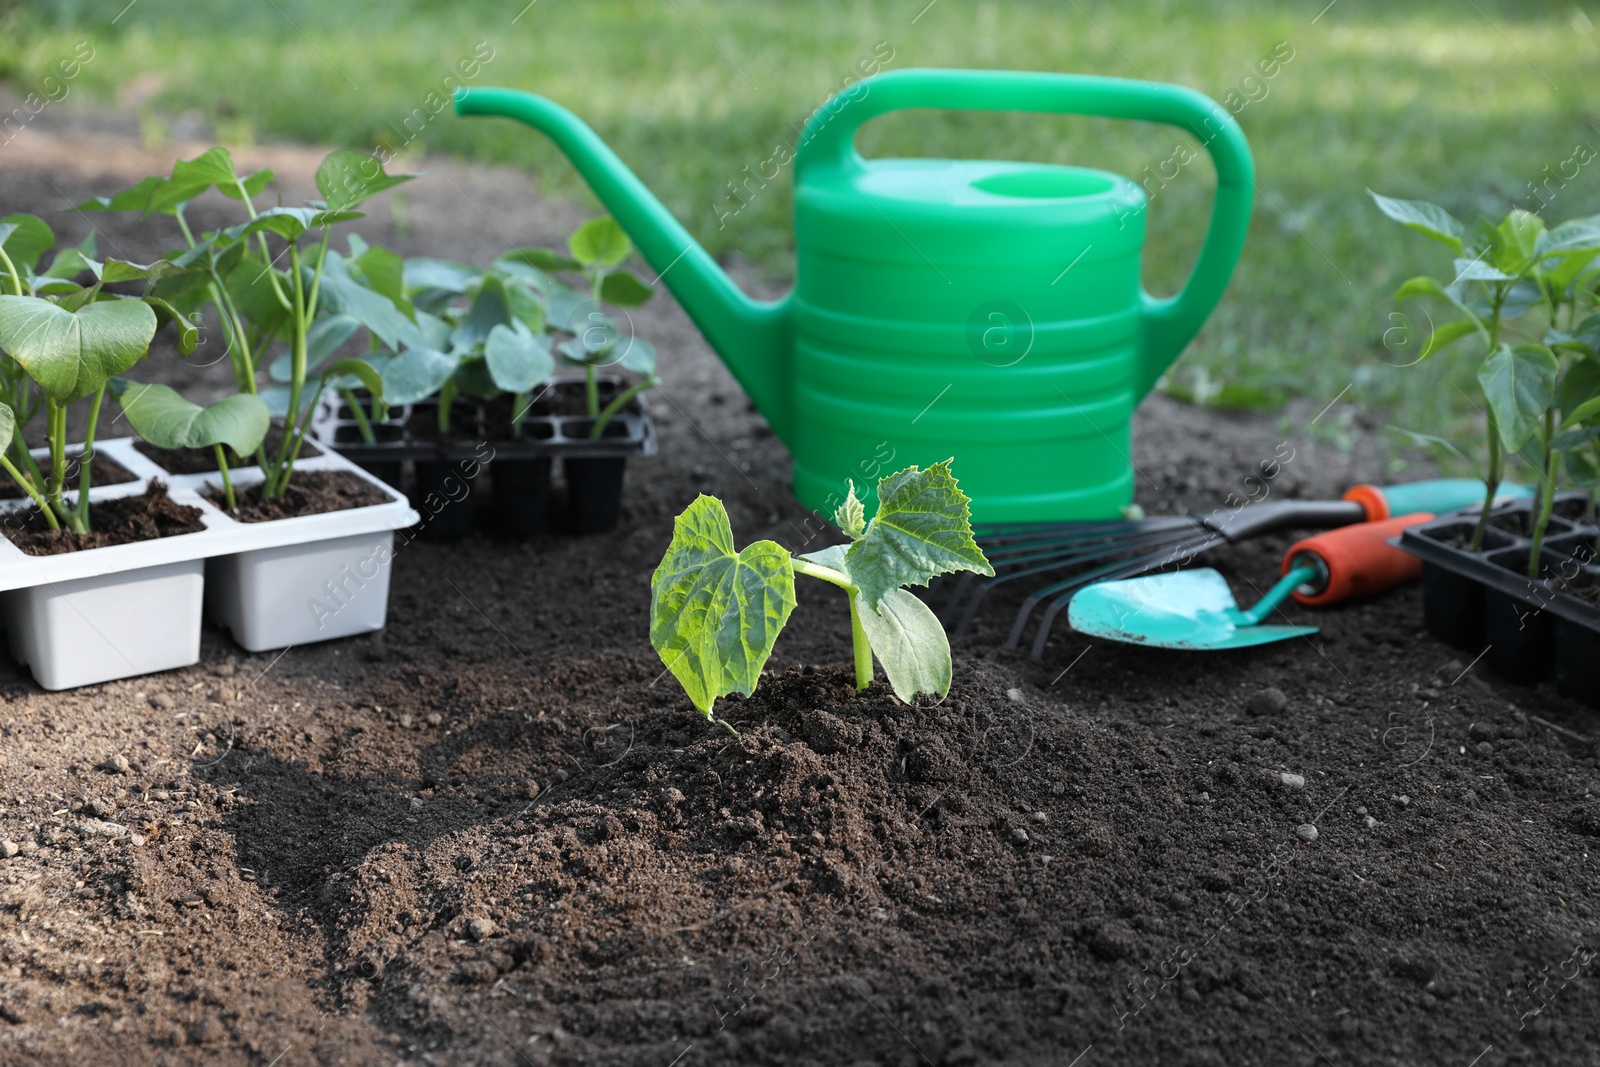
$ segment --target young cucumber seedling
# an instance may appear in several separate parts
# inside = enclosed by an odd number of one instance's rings
[[[969,499],[959,490],[947,460],[922,471],[914,466],[879,481],[879,511],[869,524],[852,484],[833,521],[852,542],[795,557],[774,541],[758,541],[736,552],[727,512],[719,500],[702,494],[676,519],[672,542],[652,578],[651,641],[667,668],[678,678],[695,707],[709,719],[734,728],[712,715],[714,700],[732,692],[750,695],[795,604],[795,573],[826,581],[846,592],[850,615],[857,689],[864,690],[872,683],[874,654],[882,665],[896,696],[908,703],[924,692],[943,698],[951,686],[951,657],[945,632],[934,613],[903,586],[924,585],[935,576],[960,570],[991,576],[994,571],[971,535]]]

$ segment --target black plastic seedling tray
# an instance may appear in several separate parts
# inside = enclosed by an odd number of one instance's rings
[[[559,459],[567,492],[566,528],[580,534],[612,530],[620,519],[623,479],[627,458],[657,454],[656,432],[643,396],[635,397],[610,421],[600,439],[591,439],[592,417],[565,413],[582,409],[586,386],[582,378],[557,379],[533,402],[518,439],[491,434],[492,416],[489,404],[468,398],[455,399],[448,440],[433,439],[426,429],[436,424],[437,399],[390,408],[388,420],[372,426],[374,440],[368,441],[342,396],[332,390],[322,396],[312,420],[311,436],[395,487],[402,487],[407,463],[414,470],[411,493],[424,518],[426,536],[445,541],[459,539],[476,527],[484,475],[487,471],[495,528],[504,536],[525,538],[547,526],[554,462]],[[598,382],[602,407],[626,385],[616,375],[603,375]]]
[[[1492,509],[1481,550],[1468,551],[1477,513],[1454,513],[1407,529],[1398,541],[1400,547],[1423,560],[1424,618],[1429,632],[1455,647],[1483,658],[1493,671],[1509,680],[1530,684],[1552,676],[1559,693],[1592,707],[1600,707],[1600,567],[1596,566],[1596,541],[1600,534],[1584,493],[1558,495],[1541,550],[1540,579],[1528,578],[1530,500],[1503,502]]]

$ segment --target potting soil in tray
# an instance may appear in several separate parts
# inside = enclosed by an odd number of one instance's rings
[[[338,471],[297,471],[292,477],[287,490],[278,499],[262,501],[260,483],[234,487],[238,510],[228,514],[242,522],[254,523],[341,511],[388,503],[390,498],[371,483]],[[204,495],[213,504],[226,510],[222,488],[218,485],[208,485]]]
[[[46,556],[198,532],[204,529],[200,509],[174,502],[161,482],[153,481],[144,494],[94,502],[92,495],[89,511],[90,532],[81,534],[68,530],[52,530],[36,507],[6,516],[3,533],[27,555]]]
[[[91,486],[122,484],[136,480],[137,476],[106,455],[98,453],[91,462]],[[0,500],[21,499],[28,495],[8,475],[0,475]],[[66,459],[66,485],[69,490],[76,486],[81,470],[78,460],[79,452],[68,452]],[[41,468],[48,478],[48,462],[41,462]]]
[[[181,475],[210,473],[218,470],[214,449],[168,449],[160,448],[141,439],[134,442],[134,448],[171,473]],[[269,456],[275,456],[282,443],[283,429],[276,424],[269,429],[262,445]],[[256,465],[256,456],[241,457],[229,447],[224,451],[230,470]],[[303,443],[298,459],[308,459],[322,454],[312,441],[308,440]]]

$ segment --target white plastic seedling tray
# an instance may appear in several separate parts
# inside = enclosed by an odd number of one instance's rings
[[[174,501],[200,509],[204,531],[53,556],[30,556],[0,537],[0,604],[14,657],[28,664],[42,687],[60,689],[188,665],[198,661],[201,595],[209,615],[251,652],[329,639],[382,628],[386,612],[393,531],[416,524],[420,518],[401,494],[331,451],[296,462],[296,472],[335,471],[379,488],[388,499],[383,504],[269,522],[243,523],[231,518],[202,495],[207,486],[221,484],[218,473],[173,475],[134,448],[131,437],[98,442],[95,449],[136,475],[134,482],[91,487],[91,503],[141,494],[152,477],[164,480]],[[230,471],[236,489],[261,481],[258,467]],[[31,506],[27,499],[0,502],[0,519]]]

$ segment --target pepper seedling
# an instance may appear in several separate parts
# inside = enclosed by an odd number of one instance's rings
[[[565,364],[581,368],[585,374],[587,414],[595,419],[589,438],[598,440],[611,420],[636,395],[658,384],[656,353],[652,345],[636,337],[621,335],[613,318],[602,310],[604,303],[622,307],[641,306],[653,296],[654,288],[620,266],[633,250],[631,242],[619,224],[607,215],[586,221],[568,238],[568,256],[548,249],[520,249],[503,258],[521,262],[553,276],[560,273],[579,274],[588,285],[587,296],[551,277],[546,293],[550,326],[573,335],[555,347]],[[618,393],[603,409],[600,404],[596,370],[613,364],[641,376],[641,380]]]
[[[937,575],[965,570],[988,576],[995,572],[972,537],[969,498],[961,492],[946,460],[920,471],[915,465],[878,482],[879,511],[869,523],[852,484],[833,521],[852,542],[795,557],[774,541],[757,541],[736,552],[727,512],[719,499],[701,494],[675,521],[673,538],[651,581],[651,643],[697,709],[710,720],[734,728],[712,714],[716,698],[735,692],[750,696],[795,605],[794,577],[797,573],[830,583],[847,594],[857,690],[865,690],[873,681],[873,657],[879,660],[897,697],[910,704],[919,693],[945,697],[951,685],[952,665],[947,637],[935,614],[905,586],[925,585]]]

